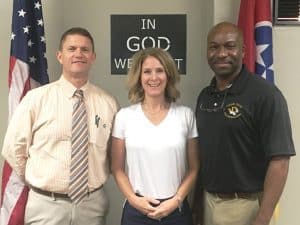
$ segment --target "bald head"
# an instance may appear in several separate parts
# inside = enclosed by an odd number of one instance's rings
[[[243,44],[243,34],[240,28],[236,27],[238,26],[234,24],[229,22],[224,21],[217,24],[213,27],[212,27],[207,36],[207,41],[209,41],[212,37],[213,36],[220,33],[236,33],[237,35],[237,40],[242,46]]]

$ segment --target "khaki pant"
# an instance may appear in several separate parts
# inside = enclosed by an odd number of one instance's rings
[[[104,191],[102,187],[101,189],[94,192],[88,195],[84,198],[82,202],[77,205],[73,204],[70,200],[61,198],[54,198],[43,195],[30,190],[26,207],[25,212],[25,225],[67,225],[86,225],[84,224],[93,225],[105,225],[105,217],[107,213],[108,205],[108,200]]]
[[[214,195],[204,191],[204,225],[251,225],[259,209],[260,201],[260,195],[258,194],[257,198],[249,199],[238,198],[230,199],[222,199]]]

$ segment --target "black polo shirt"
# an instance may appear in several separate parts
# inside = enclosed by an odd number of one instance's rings
[[[229,87],[223,91],[216,90],[216,80],[214,78],[209,86],[203,89],[198,98],[196,110],[197,124],[199,133],[200,141],[201,178],[204,189],[210,192],[220,192],[224,193],[237,192],[253,192],[262,191],[265,176],[269,160],[272,156],[283,155],[294,155],[295,153],[291,130],[290,119],[286,102],[280,90],[273,84],[256,75],[249,73],[244,66],[242,71]]]

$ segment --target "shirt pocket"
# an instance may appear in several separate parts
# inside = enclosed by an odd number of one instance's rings
[[[109,140],[112,128],[112,122],[108,122],[104,120],[100,119],[97,122],[95,118],[95,121],[92,122],[94,123],[90,125],[90,144],[94,145],[98,150],[106,150],[108,141]]]

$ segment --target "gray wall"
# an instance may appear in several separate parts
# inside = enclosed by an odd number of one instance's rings
[[[72,26],[84,26],[93,34],[96,46],[97,60],[91,72],[91,80],[111,92],[119,101],[122,106],[128,105],[127,92],[125,88],[125,76],[110,75],[110,14],[187,14],[187,74],[181,77],[180,89],[182,96],[179,102],[194,108],[198,92],[209,82],[212,73],[208,68],[205,57],[206,33],[213,24],[222,20],[236,21],[240,0],[154,0],[150,1],[136,0],[127,1],[123,0],[91,0],[87,1],[71,0],[44,0],[43,4],[45,28],[47,43],[47,54],[50,80],[54,82],[60,75],[60,67],[55,57],[59,39],[62,32]],[[288,101],[293,127],[296,149],[299,144],[300,120],[299,122],[300,107],[296,99],[298,91],[296,86],[299,82],[299,71],[296,59],[300,48],[298,44],[300,32],[300,27],[274,27],[274,43],[276,83],[285,95]],[[2,146],[3,139],[7,125],[7,106],[8,91],[7,84],[8,64],[10,43],[12,0],[2,0],[0,7],[0,19],[1,23],[0,38],[0,69],[1,73],[0,80],[0,94],[1,102],[4,106],[0,112],[0,146]],[[296,176],[300,166],[299,160],[296,156],[291,162],[290,174],[286,189],[281,200],[279,215],[276,221],[276,225],[296,225],[298,209],[296,203],[300,202],[299,186],[299,182]],[[110,212],[108,218],[108,225],[115,225],[119,224],[123,198],[111,177],[105,187],[108,192],[110,200]]]

